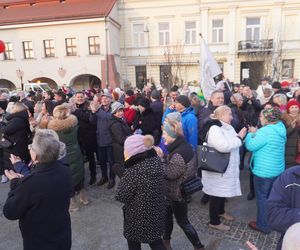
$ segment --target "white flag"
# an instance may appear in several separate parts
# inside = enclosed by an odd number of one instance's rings
[[[210,98],[212,92],[216,90],[216,85],[213,78],[217,76],[222,73],[219,66],[216,61],[213,57],[207,45],[204,40],[203,38],[202,40],[202,45],[201,52],[202,62],[201,83],[201,87],[203,94],[205,98],[206,99]]]

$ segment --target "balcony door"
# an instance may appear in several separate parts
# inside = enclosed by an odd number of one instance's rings
[[[259,41],[260,39],[260,18],[247,18],[246,23],[246,40],[251,41]]]

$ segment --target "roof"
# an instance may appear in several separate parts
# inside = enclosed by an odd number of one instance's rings
[[[30,23],[45,22],[66,20],[83,19],[90,18],[103,17],[108,16],[116,1],[117,0],[64,0],[66,1],[58,0],[0,0],[0,26],[16,24],[25,24]]]

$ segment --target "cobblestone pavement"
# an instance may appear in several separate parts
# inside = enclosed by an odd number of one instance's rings
[[[211,250],[244,250],[248,249],[245,244],[248,239],[257,246],[259,250],[270,250],[275,249],[279,236],[276,232],[266,235],[249,229],[247,225],[247,221],[255,219],[256,208],[255,201],[247,201],[248,171],[244,169],[241,174],[241,179],[243,196],[231,199],[225,205],[226,211],[233,215],[237,220],[226,224],[231,226],[231,230],[225,233],[219,232],[213,229],[208,228],[208,205],[200,205],[200,199],[202,195],[200,192],[194,195],[192,201],[189,205],[189,218],[197,231],[201,240],[205,245],[209,244]],[[126,242],[122,235],[123,225],[121,204],[114,200],[114,190],[109,190],[104,187],[92,186],[87,188],[91,203],[85,207],[81,206],[78,212],[71,215],[72,219],[73,250],[96,250],[100,249],[115,250],[127,249]],[[0,187],[0,249],[18,250],[22,249],[22,241],[18,227],[18,223],[9,221],[2,216],[2,207],[7,195],[9,184],[2,184]],[[193,248],[179,227],[175,224],[171,243],[174,250],[188,250]],[[150,249],[148,246],[144,245],[142,249]]]

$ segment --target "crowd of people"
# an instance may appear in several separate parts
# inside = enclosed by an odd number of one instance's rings
[[[300,163],[300,88],[298,83],[280,82],[271,83],[265,77],[255,91],[245,84],[220,84],[207,101],[200,93],[192,92],[186,84],[181,90],[175,85],[169,90],[146,85],[143,90],[133,89],[102,89],[98,87],[77,92],[63,88],[55,91],[20,93],[11,97],[4,92],[0,97],[1,130],[0,153],[0,172],[2,184],[11,179],[11,188],[3,210],[6,217],[13,220],[19,219],[25,249],[71,249],[71,228],[69,212],[76,212],[79,208],[79,202],[88,206],[89,200],[85,185],[105,185],[109,190],[116,185],[116,178],[120,179],[116,192],[116,199],[124,204],[124,237],[128,240],[128,249],[141,249],[141,243],[148,243],[152,249],[172,249],[171,240],[173,225],[173,216],[195,249],[204,249],[197,232],[187,217],[189,197],[182,193],[182,183],[198,175],[202,180],[204,194],[200,203],[209,203],[209,227],[223,232],[231,229],[226,223],[235,219],[225,208],[226,199],[241,196],[240,171],[249,165],[249,188],[248,200],[256,199],[257,209],[257,219],[248,223],[251,229],[267,234],[274,230],[284,233],[300,220],[300,167],[296,166]],[[220,152],[231,154],[225,174],[198,169],[197,148],[204,143]],[[85,184],[85,161],[88,166],[90,178]],[[96,165],[100,165],[101,173],[97,173]],[[282,240],[277,246],[281,250]]]

